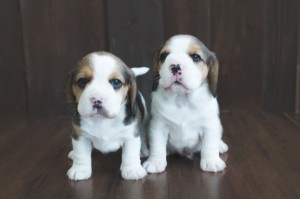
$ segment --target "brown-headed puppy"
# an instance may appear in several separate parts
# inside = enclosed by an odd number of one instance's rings
[[[128,68],[118,57],[106,52],[95,52],[89,54],[81,59],[70,75],[68,86],[69,99],[72,105],[73,127],[73,133],[72,140],[73,150],[69,153],[69,157],[74,161],[72,167],[68,170],[67,175],[71,180],[81,180],[90,178],[92,173],[91,154],[93,147],[104,153],[110,152],[122,148],[122,153],[121,174],[124,179],[133,180],[142,178],[146,175],[146,171],[141,165],[140,160],[141,138],[145,132],[144,126],[147,119],[147,112],[144,99],[140,92],[137,89],[135,75],[141,75],[147,72],[149,68]],[[142,153],[147,153],[146,145],[143,142]]]
[[[220,158],[219,153],[225,153],[228,149],[227,145],[221,140],[222,134],[222,127],[219,116],[219,108],[216,96],[216,90],[218,75],[218,62],[215,54],[207,49],[204,44],[194,37],[189,35],[176,35],[169,39],[154,59],[153,76],[153,87],[151,107],[151,118],[149,131],[150,149],[150,155],[147,161],[143,165],[147,172],[156,173],[164,171],[167,165],[166,158],[167,154],[178,153],[185,156],[190,157],[196,152],[201,151],[201,157],[200,166],[202,170],[213,172],[222,171],[226,166],[224,161]]]

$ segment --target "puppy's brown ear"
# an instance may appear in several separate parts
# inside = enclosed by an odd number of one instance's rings
[[[73,84],[76,72],[74,68],[69,74],[68,76],[67,83],[67,99],[71,106],[71,112],[73,123],[74,124],[79,125],[80,119],[80,115],[77,110],[77,106],[76,97],[73,91]]]
[[[153,80],[152,85],[152,91],[155,91],[157,89],[159,80],[160,79],[159,70],[159,60],[160,50],[158,50],[158,51],[154,53],[153,60],[153,68],[152,66],[153,73],[152,78],[153,76],[152,82]]]
[[[73,84],[74,74],[74,70],[72,71],[68,74],[67,81],[67,98],[68,102],[72,102],[75,101],[75,96],[73,92]]]
[[[124,124],[126,125],[130,124],[135,117],[136,117],[137,107],[136,101],[137,91],[137,86],[135,76],[131,70],[129,73],[129,89],[127,95],[126,113],[126,116],[124,120]]]
[[[207,62],[208,68],[208,81],[210,90],[213,97],[216,97],[218,77],[219,65],[216,55],[212,52],[211,52]]]

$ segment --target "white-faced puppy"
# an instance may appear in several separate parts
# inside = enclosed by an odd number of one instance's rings
[[[218,71],[218,62],[214,53],[209,51],[197,38],[189,35],[176,35],[169,39],[154,59],[153,78],[153,87],[151,107],[151,117],[149,135],[150,143],[150,155],[147,161],[143,165],[147,172],[151,173],[155,173],[164,171],[167,165],[166,158],[167,154],[178,153],[182,155],[190,157],[193,153],[201,151],[200,168],[205,171],[215,172],[223,170],[226,166],[219,154],[227,151],[229,147],[221,140],[222,132],[222,127],[219,116],[219,110],[218,103],[216,99],[216,91]]]
[[[131,70],[118,57],[106,52],[94,52],[82,58],[72,72],[69,78],[68,91],[69,99],[72,103],[73,131],[72,141],[73,149],[68,156],[73,160],[73,164],[67,173],[68,177],[73,180],[81,180],[90,178],[92,173],[91,160],[91,154],[93,147],[104,153],[115,151],[122,146],[122,153],[121,174],[124,179],[139,179],[144,177],[147,173],[140,163],[141,135],[145,133],[144,125],[146,121],[147,115],[144,99],[141,94],[137,89],[135,75],[141,75],[147,72],[149,68],[135,68]],[[142,148],[142,152],[146,153],[147,148]]]

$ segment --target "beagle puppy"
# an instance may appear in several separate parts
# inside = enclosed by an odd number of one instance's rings
[[[219,116],[219,109],[216,97],[216,93],[218,74],[218,62],[215,54],[207,49],[203,43],[193,36],[187,35],[177,35],[170,38],[159,52],[154,58],[153,74],[153,88],[151,106],[151,119],[149,127],[150,155],[148,159],[143,165],[147,172],[152,173],[158,173],[164,171],[167,165],[166,158],[167,154],[178,153],[184,156],[192,157],[193,153],[201,151],[201,157],[200,166],[203,171],[216,172],[224,170],[226,166],[223,160],[220,158],[219,153],[225,153],[228,149],[227,145],[221,140],[222,134],[222,127]]]
[[[67,176],[72,180],[82,180],[90,178],[92,173],[91,154],[93,147],[104,153],[115,151],[122,147],[122,153],[121,174],[124,179],[131,180],[136,180],[146,176],[146,170],[141,166],[140,159],[140,148],[142,155],[148,154],[145,142],[141,148],[141,138],[144,140],[145,128],[145,124],[147,119],[147,112],[144,99],[140,92],[137,89],[135,76],[145,74],[149,69],[145,67],[129,69],[118,57],[106,52],[93,52],[82,58],[78,63],[69,76],[68,91],[69,99],[72,105],[72,124],[73,128],[72,139],[73,150],[69,154],[69,158],[73,160],[73,166],[67,171]]]

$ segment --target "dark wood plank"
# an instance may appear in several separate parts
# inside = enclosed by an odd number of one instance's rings
[[[105,0],[79,1],[51,1],[53,0],[41,1],[35,0],[33,1],[21,1],[21,6],[24,34],[26,58],[26,65],[28,72],[29,95],[28,97],[30,114],[34,116],[64,115],[67,114],[66,96],[65,91],[67,74],[75,65],[78,60],[89,52],[99,50],[107,50],[106,38],[107,39],[106,25]]]
[[[142,1],[136,0],[132,1],[128,0],[121,1],[111,0],[107,2],[108,29],[109,41],[109,50],[118,56],[130,67],[134,67],[147,66],[151,68],[154,54],[163,43],[162,5],[160,0]],[[144,95],[149,105],[150,95],[152,88],[152,76],[150,71],[149,73],[138,79],[138,86]]]
[[[201,40],[206,46],[210,48],[211,40],[210,36],[211,34],[210,30],[211,22],[211,15],[210,0],[192,0],[188,1],[182,0],[165,0],[167,1],[162,1],[163,5],[164,26],[164,30],[165,40],[172,36],[178,34],[190,34],[195,36]]]
[[[280,77],[276,81],[278,90],[275,110],[283,112],[285,111],[290,112],[295,112],[295,90],[296,80],[295,73],[296,75],[297,54],[297,32],[298,18],[298,14],[300,10],[300,3],[298,0],[288,1],[282,1],[282,8],[280,40],[281,47],[280,48],[281,52],[280,57],[280,65],[281,65],[278,77]]]
[[[148,175],[145,179],[137,181],[122,181],[119,169],[121,157],[121,151],[104,155],[95,150],[92,155],[93,161],[93,175],[91,179],[84,181],[76,182],[68,180],[66,176],[67,169],[71,166],[71,161],[67,159],[67,155],[71,148],[71,127],[69,119],[54,119],[19,122],[10,127],[0,128],[2,132],[0,136],[0,152],[1,158],[0,173],[1,177],[0,188],[0,198],[226,198],[270,198],[274,199],[281,198],[300,198],[300,161],[298,157],[300,134],[300,129],[283,116],[269,113],[236,113],[230,112],[221,115],[224,128],[224,141],[229,144],[230,151],[222,156],[228,166],[225,171],[216,174],[203,172],[199,168],[200,154],[196,154],[192,160],[177,156],[168,156],[168,166],[166,171],[160,174]]]
[[[1,28],[0,35],[0,67],[1,65],[0,80],[1,99],[0,108],[0,120],[6,120],[6,118],[17,117],[21,117],[27,115],[27,90],[26,73],[24,55],[23,47],[22,28],[20,8],[20,1],[16,0],[9,1],[0,1],[0,24]]]
[[[296,80],[295,73],[296,75],[297,55],[297,31],[298,17],[300,2],[296,0],[287,2],[288,1],[271,1],[267,0],[265,4],[266,25],[265,34],[264,67],[266,67],[265,72],[266,77],[264,84],[264,97],[263,99],[265,107],[270,110],[280,112],[295,112],[295,90]]]
[[[212,50],[216,52],[220,65],[218,96],[222,109],[233,109],[256,110],[261,108],[262,66],[262,47],[263,39],[262,35],[263,21],[263,9],[262,2],[259,0],[245,2],[233,0],[224,1],[212,0],[211,5],[212,29],[211,27],[212,37]]]
[[[295,102],[296,112],[298,114],[300,114],[300,16],[298,13],[298,34],[297,38],[298,42],[297,57],[297,67],[296,71],[297,69],[296,78],[296,98]]]
[[[274,82],[278,79],[278,73],[280,66],[279,62],[280,46],[280,27],[281,5],[281,0],[264,0],[264,22],[265,26],[263,30],[264,31],[263,52],[263,83],[262,87],[263,99],[263,105],[265,109],[270,110],[274,109],[275,105],[275,86]]]

